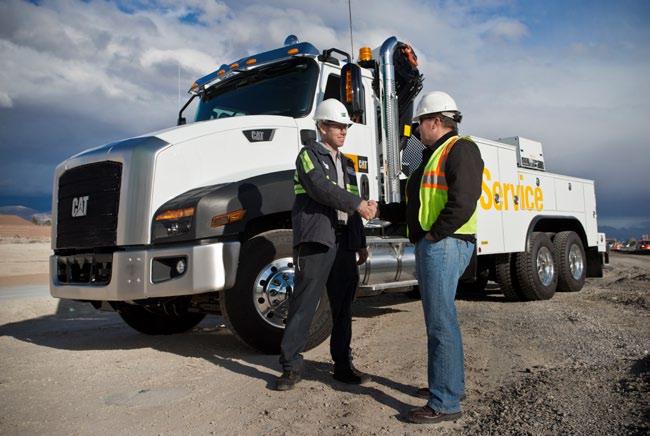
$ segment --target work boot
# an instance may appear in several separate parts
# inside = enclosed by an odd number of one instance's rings
[[[370,381],[370,377],[368,375],[356,370],[352,364],[348,366],[339,366],[335,365],[333,377],[334,379],[343,383],[357,385],[361,385],[366,383]]]
[[[450,413],[443,413],[433,410],[427,405],[410,410],[407,415],[407,420],[412,423],[423,424],[430,424],[439,423],[445,421],[454,421],[458,419],[462,416],[462,412]]]
[[[285,370],[280,377],[277,378],[276,383],[276,391],[287,391],[293,389],[297,383],[301,380],[301,374],[295,371],[287,371]]]

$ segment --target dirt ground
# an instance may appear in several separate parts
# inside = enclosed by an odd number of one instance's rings
[[[590,279],[581,293],[559,294],[547,302],[506,303],[493,283],[487,294],[463,294],[456,300],[465,345],[467,398],[463,403],[464,416],[456,422],[435,426],[407,424],[402,417],[408,409],[425,403],[411,395],[415,388],[426,384],[426,350],[421,303],[398,293],[357,300],[354,306],[354,363],[373,377],[368,386],[350,387],[331,380],[328,343],[306,353],[306,378],[292,391],[281,393],[270,389],[279,371],[276,356],[260,355],[238,342],[215,315],[207,318],[191,333],[164,337],[147,337],[128,328],[115,313],[99,312],[84,304],[58,301],[48,297],[14,297],[21,290],[14,285],[37,282],[45,290],[46,278],[23,281],[24,275],[0,287],[0,434],[130,434],[425,434],[497,434],[501,435],[576,434],[586,435],[647,434],[650,429],[650,256],[614,255],[603,279]],[[24,254],[41,268],[45,250]],[[6,262],[8,253],[20,252],[20,247],[0,246],[0,257]],[[3,290],[11,290],[12,298],[3,297]]]

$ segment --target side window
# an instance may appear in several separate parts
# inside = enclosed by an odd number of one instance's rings
[[[330,74],[327,81],[325,92],[323,99],[333,98],[340,101],[340,77],[334,74]]]
[[[340,94],[340,76],[332,74],[330,74],[328,78],[323,99],[323,100],[331,98],[341,101]],[[355,123],[365,124],[365,115],[362,119],[356,120],[352,119]],[[362,86],[362,88],[362,94],[364,91]],[[363,98],[362,96],[362,101],[364,101]]]

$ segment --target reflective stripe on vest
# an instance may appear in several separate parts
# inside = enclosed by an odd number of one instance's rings
[[[418,218],[421,226],[425,231],[429,231],[446,205],[448,197],[448,187],[444,171],[447,157],[452,148],[460,138],[459,136],[453,136],[446,141],[439,147],[435,151],[425,166],[422,177],[419,191],[420,205]],[[476,234],[477,211],[476,206],[471,217],[458,229],[453,233],[460,234]],[[471,140],[467,136],[463,139]]]

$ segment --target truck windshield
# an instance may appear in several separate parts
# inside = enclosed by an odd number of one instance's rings
[[[199,121],[245,115],[277,115],[288,116],[296,118],[304,116],[310,112],[318,77],[318,66],[312,59],[293,59],[273,65],[260,67],[252,71],[240,73],[207,91],[202,97],[198,107],[195,120]]]

